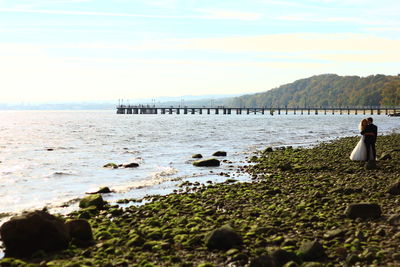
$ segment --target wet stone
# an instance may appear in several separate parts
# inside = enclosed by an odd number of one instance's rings
[[[212,156],[227,156],[227,152],[223,151],[218,151],[214,153],[213,152]]]
[[[201,167],[215,167],[220,166],[220,161],[216,159],[212,158],[210,159],[194,161],[193,164],[194,166]]]

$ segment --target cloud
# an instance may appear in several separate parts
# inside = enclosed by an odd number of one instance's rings
[[[400,32],[400,27],[372,27],[368,28],[365,28],[366,31],[379,32]]]
[[[369,59],[373,62],[393,62],[393,60],[398,60],[400,53],[400,40],[381,37],[365,34],[274,34],[270,35],[248,36],[217,38],[203,38],[163,39],[130,43],[74,43],[59,45],[42,45],[41,48],[52,49],[70,49],[120,51],[125,51],[138,52],[142,51],[162,53],[172,53],[179,54],[185,51],[190,54],[195,55],[201,52],[214,53],[217,55],[224,55],[233,59],[242,58],[244,54],[252,57],[262,55],[274,55],[286,59],[287,56],[309,55],[311,59],[319,59],[315,55],[320,55],[326,54],[326,57],[321,57],[321,60],[335,60],[329,55],[344,55],[336,58],[345,61],[353,60],[365,62]]]
[[[205,9],[194,9],[197,11],[205,14],[203,18],[214,19],[223,19],[244,20],[248,20],[248,21],[261,19],[262,15],[261,13],[245,12],[229,10],[225,10]]]
[[[190,39],[182,40],[180,44],[176,44],[177,48],[183,49],[202,50],[210,50],[221,51],[229,53],[242,52],[289,52],[287,53],[302,51],[321,51],[325,50],[334,51],[389,51],[399,53],[400,40],[390,39],[370,35],[360,34],[275,34],[271,35],[266,35],[243,37],[213,38],[203,39]]]
[[[36,13],[40,14],[61,15],[66,15],[89,16],[95,16],[118,17],[133,17],[152,18],[175,19],[182,19],[189,18],[189,16],[176,16],[160,15],[140,14],[118,13],[107,12],[91,11],[78,11],[56,10],[38,9],[16,8],[0,8],[0,12],[9,13]]]
[[[219,20],[255,20],[260,19],[262,15],[258,13],[249,13],[231,10],[222,10],[200,9],[193,9],[198,12],[198,14],[184,15],[166,15],[144,14],[118,13],[109,12],[91,11],[77,11],[63,10],[41,9],[37,9],[23,6],[25,7],[11,8],[0,8],[0,13],[34,13],[38,14],[61,15],[88,16],[120,17],[132,17],[145,18],[168,19],[196,19]]]
[[[322,23],[345,23],[351,25],[374,25],[387,26],[400,25],[400,21],[391,19],[390,18],[374,17],[373,19],[369,16],[370,17],[365,16],[355,17],[337,16],[327,15],[325,16],[321,15],[317,15],[309,13],[304,13],[302,14],[295,14],[289,15],[279,16],[275,18],[276,20],[292,22],[299,22]]]

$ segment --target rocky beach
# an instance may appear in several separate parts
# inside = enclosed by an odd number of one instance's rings
[[[229,178],[223,183],[196,184],[185,182],[181,184],[183,191],[164,196],[154,195],[139,200],[133,199],[120,200],[121,205],[111,205],[103,200],[101,194],[91,195],[81,201],[80,209],[66,216],[53,216],[44,211],[24,214],[2,225],[1,232],[7,257],[0,261],[1,266],[219,266],[399,266],[400,260],[398,249],[400,242],[400,211],[399,206],[400,184],[400,134],[390,134],[377,138],[378,160],[375,166],[349,160],[349,154],[358,141],[358,137],[347,137],[319,144],[310,148],[295,148],[289,147],[267,148],[248,159],[253,163],[240,168],[239,175],[244,172],[252,174],[252,182],[242,182]],[[17,242],[23,242],[24,246],[19,246]]]

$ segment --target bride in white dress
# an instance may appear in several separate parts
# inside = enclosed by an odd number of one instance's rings
[[[367,148],[365,143],[364,142],[364,136],[363,134],[356,146],[351,153],[350,158],[353,161],[366,161],[367,157]],[[364,119],[360,122],[359,126],[359,130],[361,131],[365,130],[366,125],[367,127],[368,121],[365,119]]]

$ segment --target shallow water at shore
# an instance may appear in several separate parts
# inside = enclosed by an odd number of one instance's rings
[[[260,115],[118,115],[111,111],[5,111],[0,113],[0,217],[46,206],[57,211],[66,212],[76,207],[78,198],[83,196],[85,192],[93,191],[102,186],[108,186],[116,192],[105,197],[111,201],[123,198],[141,198],[146,195],[171,193],[181,181],[220,181],[226,178],[217,174],[222,172],[234,174],[236,166],[245,164],[245,158],[254,151],[269,146],[306,146],[338,137],[358,135],[357,125],[364,115],[282,115],[278,116]],[[233,163],[223,163],[219,168],[197,168],[192,166],[191,154],[200,153],[207,157],[217,150],[223,150],[228,152],[226,159]],[[399,132],[400,128],[399,119],[382,115],[374,117],[381,133]],[[122,163],[135,162],[140,164],[140,168],[130,169],[108,169],[101,167],[108,162]],[[233,178],[245,180],[249,178],[245,175],[233,176]],[[70,208],[60,208],[65,203],[71,204]]]

